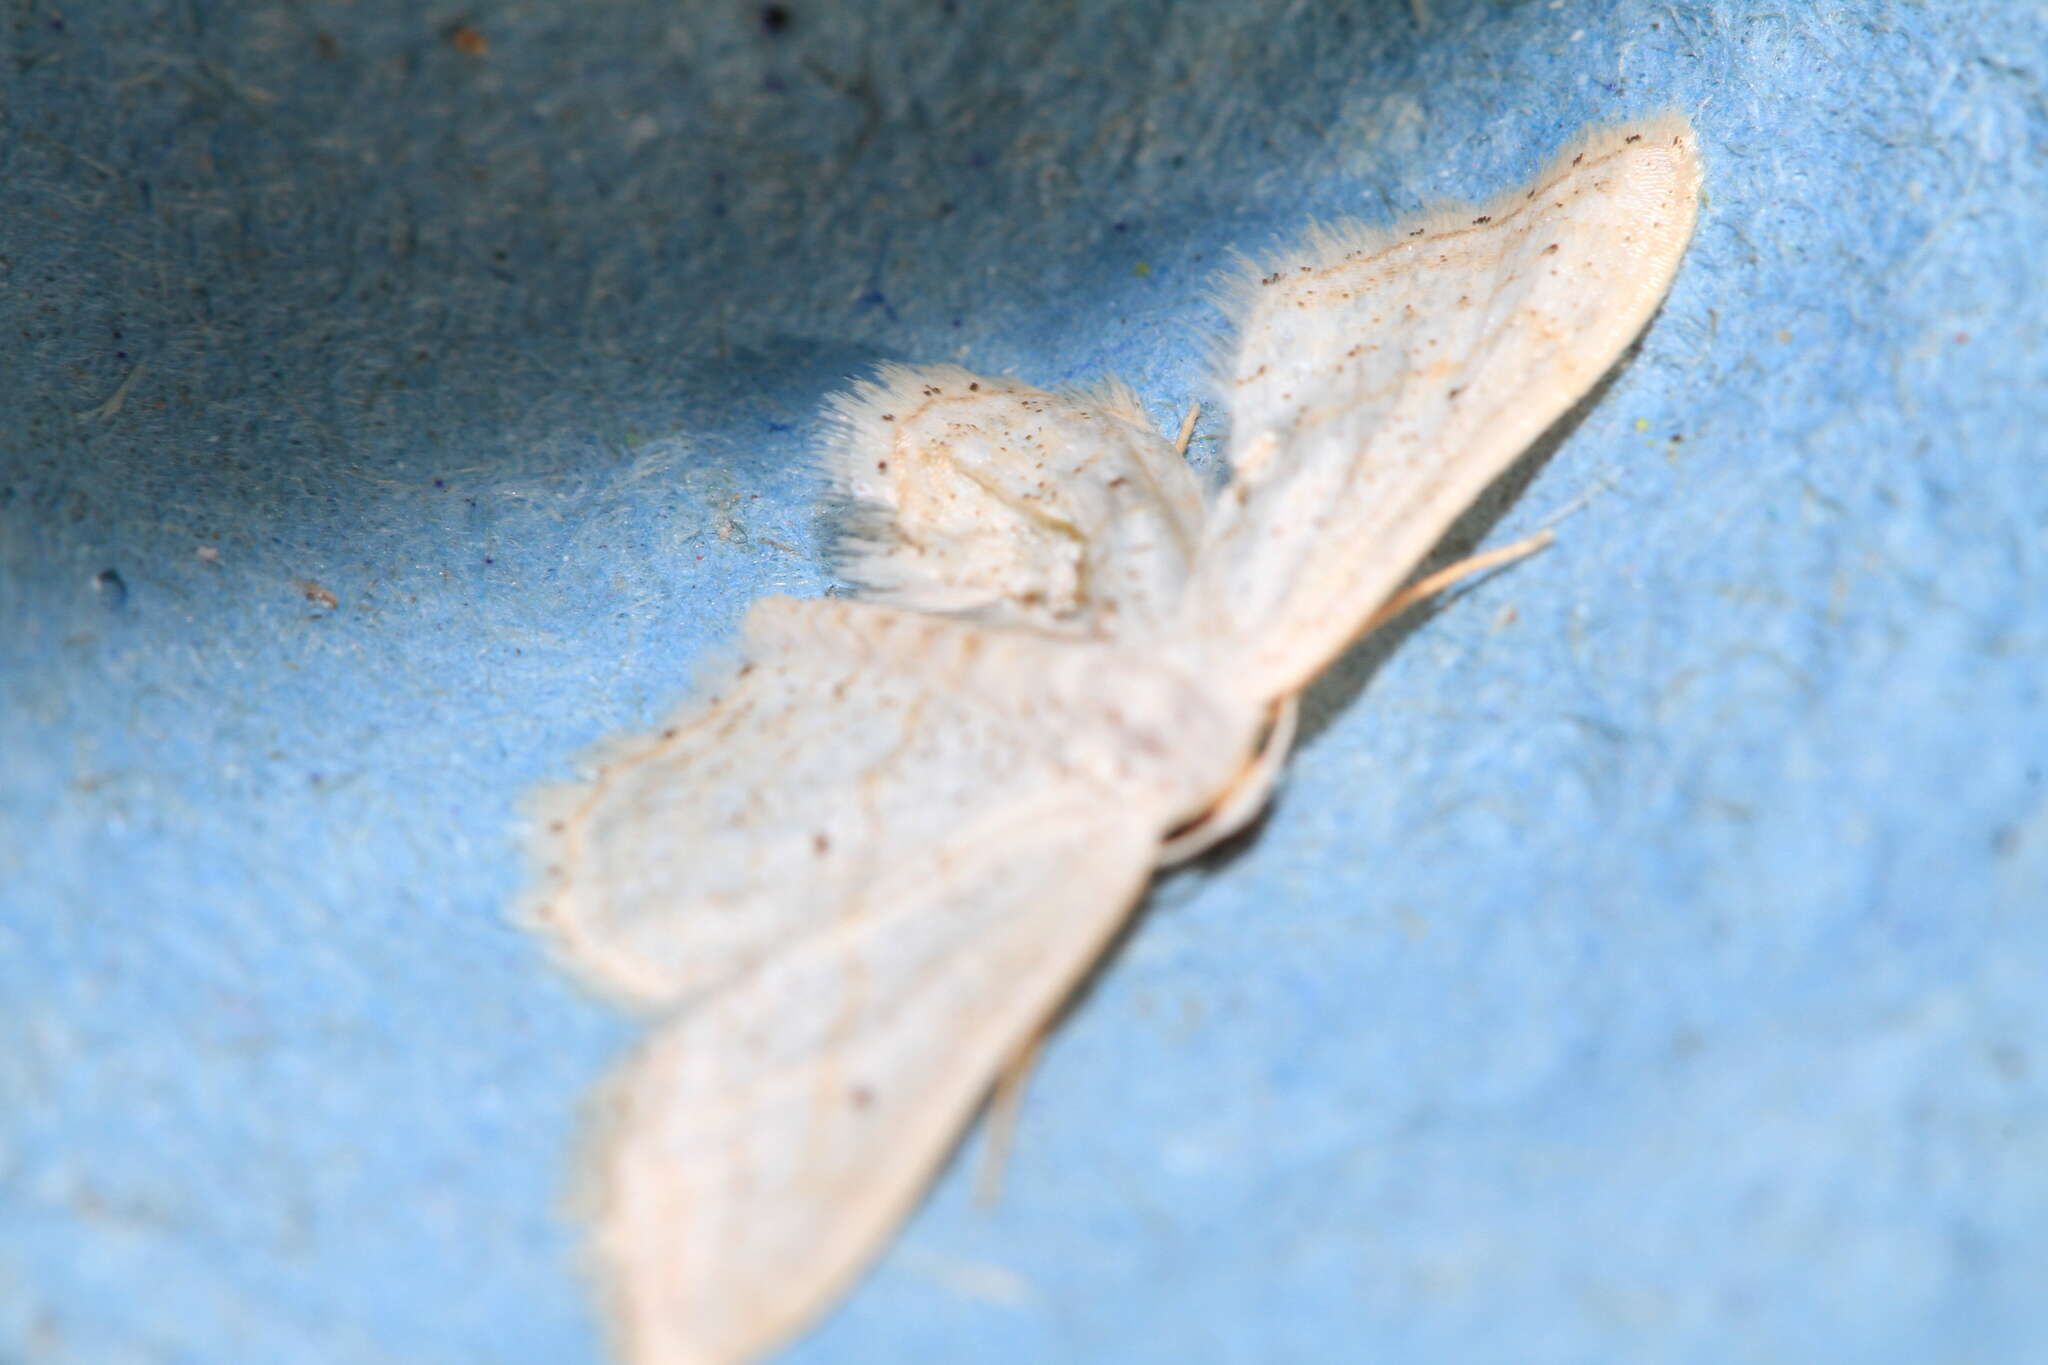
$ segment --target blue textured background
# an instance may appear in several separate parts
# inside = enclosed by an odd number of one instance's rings
[[[874,360],[954,361],[1050,383],[1125,374],[1167,423],[1200,388],[1212,270],[1322,214],[1384,218],[1518,181],[1578,124],[1675,104],[1696,114],[1710,170],[1701,234],[1643,348],[1488,534],[1498,541],[1584,498],[1560,545],[1345,661],[1311,698],[1309,733],[1272,817],[1248,844],[1163,882],[1145,919],[1052,1043],[1028,1097],[1001,1207],[978,1212],[957,1165],[874,1274],[793,1361],[2014,1361],[2048,1359],[2048,786],[2044,24],[2037,4],[1484,3],[1113,5],[792,4],[779,34],[752,4],[476,2],[466,12],[490,48],[466,55],[443,32],[463,11],[403,2],[15,1],[0,42],[0,1358],[10,1362],[593,1362],[599,1349],[558,1202],[578,1097],[634,1030],[565,984],[503,915],[520,882],[516,800],[600,734],[655,721],[756,594],[822,591],[805,449],[822,396]]]

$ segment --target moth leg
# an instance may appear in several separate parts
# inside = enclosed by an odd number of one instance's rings
[[[1289,696],[1275,704],[1273,715],[1258,749],[1231,785],[1204,815],[1170,835],[1160,850],[1159,865],[1167,868],[1193,859],[1247,826],[1264,805],[1277,781],[1295,734],[1297,713],[1295,697]],[[1393,595],[1368,619],[1359,639],[1391,621],[1413,606],[1459,583],[1533,554],[1553,544],[1554,534],[1547,529],[1531,537],[1454,563],[1417,581]]]
[[[1290,695],[1274,703],[1272,716],[1257,751],[1215,803],[1196,820],[1171,834],[1159,851],[1159,867],[1172,867],[1197,857],[1249,825],[1263,807],[1274,788],[1295,737],[1298,711],[1297,698]]]
[[[1369,617],[1357,638],[1363,638],[1395,619],[1417,604],[1441,593],[1461,582],[1522,559],[1549,547],[1556,540],[1553,532],[1546,530],[1500,548],[1466,558],[1415,581],[1392,596]]]
[[[1012,1145],[1023,1096],[1053,1023],[1049,1018],[1040,1024],[1016,1050],[998,1073],[990,1102],[986,1142],[976,1174],[975,1201],[983,1209],[993,1208],[1000,1200],[1003,1175]]]

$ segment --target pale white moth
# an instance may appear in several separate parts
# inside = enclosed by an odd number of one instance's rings
[[[583,780],[543,799],[537,923],[584,979],[658,1013],[653,1034],[604,1087],[583,1171],[591,1250],[620,1355],[634,1365],[723,1365],[760,1356],[821,1313],[876,1253],[913,1204],[1001,1070],[1028,1049],[1137,904],[1155,868],[1197,854],[1246,824],[1266,801],[1292,738],[1295,697],[1346,646],[1444,578],[1402,586],[1458,514],[1614,363],[1659,306],[1694,228],[1700,172],[1691,126],[1672,114],[1585,135],[1529,184],[1488,203],[1381,230],[1331,229],[1236,285],[1236,349],[1224,372],[1232,481],[1213,500],[1125,388],[1062,395],[949,367],[887,369],[833,403],[826,463],[851,516],[841,558],[859,597],[760,600],[748,614],[736,657],[657,733],[608,746]]]

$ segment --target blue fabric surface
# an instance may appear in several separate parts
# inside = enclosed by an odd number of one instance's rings
[[[580,1096],[636,1030],[563,982],[504,912],[521,885],[518,799],[604,732],[655,722],[757,594],[824,591],[807,451],[821,398],[875,360],[952,361],[1050,384],[1123,374],[1166,422],[1203,389],[1213,271],[1321,216],[1388,217],[1517,182],[1579,124],[1677,105],[1700,126],[1710,195],[1694,250],[1641,348],[1514,497],[1466,528],[1498,541],[1583,500],[1557,547],[1349,656],[1310,697],[1306,744],[1256,837],[1174,877],[1050,1044],[1025,1106],[1001,1206],[977,1211],[959,1160],[880,1265],[791,1361],[2021,1361],[2048,1358],[2048,919],[2048,535],[2044,28],[2035,5],[1516,4],[950,6],[705,5],[484,1],[466,12],[486,51],[408,3],[21,2],[0,39],[0,1359],[29,1362],[595,1362],[601,1349],[559,1199]]]

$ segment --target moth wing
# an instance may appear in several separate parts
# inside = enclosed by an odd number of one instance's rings
[[[1659,307],[1694,228],[1700,172],[1692,129],[1680,115],[1597,133],[1561,156],[1532,183],[1487,206],[1384,232],[1321,236],[1304,255],[1247,281],[1239,345],[1230,373],[1233,482],[1213,508],[1186,599],[1187,626],[1212,653],[1231,658],[1232,685],[1261,700],[1298,690],[1343,649],[1471,501],[1609,368]]]
[[[594,778],[549,793],[539,811],[541,884],[530,918],[574,971],[612,995],[649,1005],[671,1005],[703,994],[760,966],[808,933],[913,892],[904,877],[946,879],[1017,813],[1076,788],[1114,789],[1121,807],[1149,827],[1156,847],[1176,822],[1199,813],[1254,746],[1253,722],[1218,707],[1207,689],[1114,644],[1066,640],[840,599],[765,599],[749,613],[738,663],[658,734],[617,748],[598,761]]]
[[[1054,393],[952,367],[890,367],[832,400],[825,464],[845,519],[837,550],[840,570],[872,600],[912,610],[966,614],[994,624],[1019,624],[1071,634],[1127,635],[1168,620],[1184,584],[1204,516],[1201,487],[1179,451],[1157,433],[1131,391],[1113,383],[1086,394]]]
[[[861,909],[665,1025],[610,1083],[584,1169],[596,1267],[624,1359],[636,1365],[706,1365],[750,1359],[808,1323],[865,1267],[915,1201],[1005,1061],[1048,1019],[1107,944],[1142,891],[1159,848],[1156,828],[1116,802],[1062,791],[985,816],[939,867],[924,865],[891,880]]]

